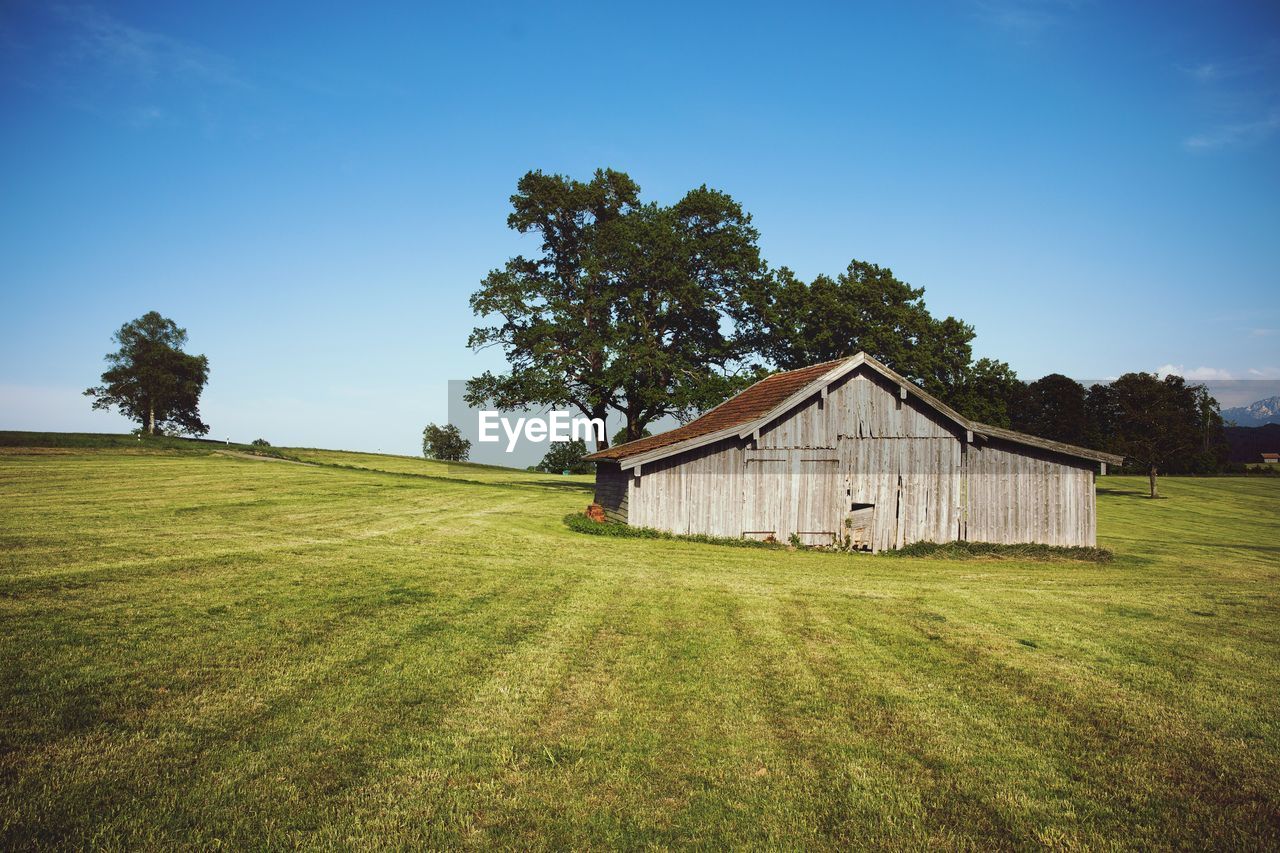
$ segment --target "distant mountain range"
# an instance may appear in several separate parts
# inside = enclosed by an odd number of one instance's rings
[[[1221,414],[1224,420],[1229,423],[1234,422],[1237,426],[1246,427],[1254,427],[1272,423],[1280,423],[1280,395],[1255,402],[1245,407],[1239,407],[1221,410]]]

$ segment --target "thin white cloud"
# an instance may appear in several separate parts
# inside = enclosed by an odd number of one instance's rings
[[[212,50],[165,34],[135,27],[95,7],[87,5],[61,5],[52,7],[53,12],[70,30],[70,58],[104,65],[149,82],[175,79],[227,86],[246,85],[230,59]]]
[[[1062,22],[1065,16],[1078,10],[1082,4],[1076,0],[976,0],[974,6],[978,18],[990,26],[1024,43],[1030,42]]]
[[[1181,71],[1201,83],[1208,83],[1255,75],[1268,71],[1280,57],[1280,40],[1275,40],[1265,45],[1261,50],[1245,55],[1194,62],[1180,67]]]
[[[1193,94],[1204,112],[1204,120],[1210,127],[1183,139],[1183,147],[1190,152],[1204,152],[1255,145],[1267,140],[1280,129],[1280,94],[1275,85],[1276,73],[1280,68],[1280,40],[1273,40],[1258,51],[1245,55],[1201,61],[1179,67],[1194,83]]]
[[[1251,368],[1247,371],[1250,377],[1257,379],[1280,379],[1280,367],[1264,367],[1262,368]]]
[[[1204,366],[1193,368],[1189,370],[1182,365],[1165,364],[1156,369],[1155,373],[1160,376],[1176,375],[1191,380],[1227,380],[1232,379],[1230,372],[1224,369]]]
[[[1184,140],[1184,147],[1192,151],[1206,151],[1230,147],[1237,147],[1257,144],[1267,139],[1280,129],[1280,112],[1256,121],[1222,125],[1209,131],[1191,136]]]
[[[1278,330],[1271,328],[1255,328],[1251,330],[1251,336],[1256,337],[1268,337],[1276,334]]]
[[[1204,62],[1188,67],[1183,68],[1184,72],[1198,81],[1206,82],[1220,78],[1221,73],[1220,66],[1214,63],[1208,62]]]

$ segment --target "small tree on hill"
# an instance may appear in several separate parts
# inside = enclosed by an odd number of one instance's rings
[[[440,426],[430,424],[423,430],[423,453],[426,458],[444,461],[467,461],[472,442],[463,438],[458,428],[451,424]]]
[[[105,356],[109,366],[101,377],[102,385],[87,389],[84,394],[94,399],[93,409],[108,410],[114,406],[125,416],[140,423],[143,431],[151,436],[157,433],[204,435],[210,428],[200,420],[199,399],[208,378],[208,361],[205,356],[187,354],[181,349],[187,342],[187,332],[157,312],[152,311],[122,326],[113,336],[120,349]]]
[[[560,473],[566,471],[573,474],[586,474],[593,473],[595,469],[595,463],[582,459],[588,452],[584,441],[580,439],[564,442],[553,442],[538,466],[538,470],[550,473]]]

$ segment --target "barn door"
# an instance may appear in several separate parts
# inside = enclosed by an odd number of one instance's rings
[[[834,450],[820,448],[748,450],[744,457],[745,475],[743,479],[743,537],[762,540],[771,539],[787,543],[794,533],[803,545],[832,545],[837,537],[842,507],[839,491],[839,464]]]
[[[791,493],[791,505],[794,509],[790,530],[798,535],[802,545],[830,546],[835,545],[842,516],[842,501],[839,492],[839,465],[833,449],[803,449],[792,452],[793,475]]]
[[[788,458],[786,451],[748,449],[744,455],[743,498],[743,524],[742,537],[748,539],[785,541],[785,536],[780,536],[782,529],[782,503],[777,494],[786,477]]]

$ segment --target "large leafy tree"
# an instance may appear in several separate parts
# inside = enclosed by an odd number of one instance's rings
[[[1203,386],[1187,385],[1182,377],[1171,375],[1162,379],[1147,373],[1128,373],[1108,385],[1095,385],[1089,390],[1086,405],[1088,415],[1087,434],[1107,449],[1126,457],[1126,466],[1148,473],[1151,498],[1158,497],[1158,474],[1200,473],[1215,469],[1223,457],[1222,420],[1216,403]]]
[[[115,407],[125,416],[139,422],[146,433],[154,435],[157,431],[204,435],[210,428],[200,420],[199,399],[208,378],[208,359],[203,355],[192,355],[182,351],[187,342],[187,332],[157,312],[152,311],[124,325],[112,335],[119,348],[105,357],[109,367],[101,376],[101,385],[87,389],[84,393],[93,399],[93,408],[106,410]]]
[[[727,195],[701,185],[670,207],[649,204],[632,211],[610,266],[617,273],[613,375],[620,391],[614,406],[624,416],[627,441],[642,438],[648,425],[668,414],[684,420],[721,402],[747,383],[740,361],[750,354],[748,340],[738,333],[748,315],[749,296],[767,285],[767,271],[756,244],[758,233],[741,207]]]
[[[758,298],[749,317],[752,339],[761,354],[782,369],[793,369],[865,351],[934,394],[948,400],[964,384],[972,358],[973,328],[951,316],[938,320],[925,308],[923,288],[915,288],[897,279],[889,268],[854,259],[836,279],[821,274],[808,284],[784,267],[778,270],[775,287],[756,291]]]
[[[468,342],[473,349],[501,346],[511,370],[503,374],[485,373],[468,381],[466,399],[470,405],[515,409],[537,406],[573,406],[588,417],[604,419],[611,409],[624,415],[629,438],[640,436],[647,425],[667,414],[685,418],[720,401],[738,387],[739,359],[747,354],[745,342],[735,331],[749,301],[746,295],[763,288],[767,275],[749,215],[729,196],[702,186],[671,206],[640,203],[639,188],[625,173],[600,169],[588,183],[532,171],[520,179],[507,223],[512,229],[541,238],[537,257],[517,256],[489,274],[470,300],[474,313],[493,322],[473,330]]]
[[[1083,386],[1067,376],[1055,373],[1046,376],[1027,385],[1025,396],[1013,419],[1014,428],[1040,437],[1081,446],[1086,440],[1086,392]]]

